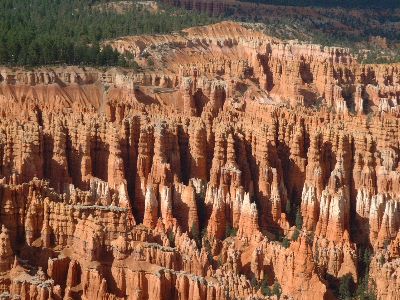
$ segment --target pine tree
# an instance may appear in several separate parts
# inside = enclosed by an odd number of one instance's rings
[[[352,289],[354,284],[352,276],[349,274],[343,275],[340,279],[338,294],[339,294],[339,299],[344,300],[351,299],[352,295]]]
[[[296,213],[295,224],[297,229],[300,230],[302,229],[303,221],[300,209],[300,207],[298,207]]]
[[[28,65],[32,66],[63,63],[89,65],[108,65],[131,66],[132,59],[127,58],[122,54],[106,47],[102,50],[98,46],[103,40],[126,35],[149,33],[162,33],[184,28],[193,25],[199,25],[198,13],[180,10],[162,5],[162,9],[154,14],[149,12],[145,9],[136,9],[128,10],[122,14],[111,11],[101,12],[93,9],[93,5],[104,1],[92,0],[67,0],[63,1],[45,0],[1,0],[0,5],[0,63],[14,66],[19,65]],[[206,23],[213,21],[210,17],[203,16]]]
[[[275,281],[275,282],[272,289],[272,294],[277,296],[278,298],[279,299],[282,293],[282,290],[280,285],[279,282]]]

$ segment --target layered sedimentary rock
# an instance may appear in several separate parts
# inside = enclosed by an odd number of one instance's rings
[[[129,37],[107,42],[120,51],[131,51],[143,68],[143,72],[112,69],[105,71],[78,68],[23,70],[0,69],[0,224],[0,286],[4,297],[30,299],[267,299],[266,287],[280,286],[283,296],[296,299],[316,299],[334,297],[340,277],[350,274],[356,285],[368,278],[370,288],[382,299],[399,297],[400,160],[398,102],[400,98],[399,65],[360,65],[346,50],[285,42],[269,37],[250,25],[226,22],[206,27],[193,28],[176,35]],[[359,266],[366,249],[373,256],[368,268]],[[146,69],[143,53],[154,58],[154,70]]]

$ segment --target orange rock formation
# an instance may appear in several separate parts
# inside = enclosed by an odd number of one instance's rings
[[[318,299],[334,297],[334,287],[340,277],[349,273],[357,284],[361,280],[360,251],[367,248],[373,254],[369,269],[369,285],[381,299],[398,299],[400,271],[400,122],[398,117],[400,94],[400,65],[360,65],[346,50],[280,41],[247,24],[225,22],[205,27],[192,28],[173,35],[128,37],[106,42],[120,51],[130,51],[144,68],[143,72],[113,69],[102,71],[90,68],[45,68],[31,71],[0,69],[0,219],[0,288],[6,300],[18,296],[24,299],[264,299],[260,286],[280,284],[283,297],[298,299]],[[154,70],[145,69],[144,53],[154,59]]]

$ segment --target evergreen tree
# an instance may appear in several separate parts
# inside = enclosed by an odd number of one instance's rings
[[[121,14],[114,11],[110,11],[95,9],[96,5],[101,5],[107,2],[103,0],[67,0],[63,1],[45,0],[1,0],[0,5],[0,64],[14,66],[23,65],[36,66],[41,65],[60,64],[102,65],[107,66],[114,65],[137,68],[134,58],[121,54],[109,47],[100,47],[101,41],[127,35],[154,33],[165,33],[195,25],[202,25],[214,21],[214,19],[195,13],[164,6],[157,12],[151,13],[146,9],[132,2],[132,8]]]
[[[266,275],[265,276],[265,277],[262,282],[261,285],[261,293],[265,296],[271,296],[272,294],[271,290],[268,284],[268,279]]]
[[[340,278],[340,280],[338,292],[339,299],[344,300],[351,299],[352,297],[352,291],[354,284],[354,282],[352,277],[350,274],[346,274]]]
[[[297,229],[300,230],[302,229],[303,221],[300,209],[300,205],[297,209],[296,213],[295,224]]]
[[[279,299],[282,293],[282,290],[280,285],[279,282],[275,281],[275,282],[272,289],[272,294],[277,296],[278,298]]]

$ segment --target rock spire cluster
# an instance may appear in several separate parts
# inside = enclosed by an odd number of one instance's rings
[[[400,118],[400,65],[362,65],[345,49],[279,41],[247,25],[223,21],[214,25],[187,29],[183,34],[131,37],[106,42],[120,51],[129,51],[138,57],[145,52],[154,59],[154,69],[137,72],[115,69],[103,71],[92,68],[44,68],[31,71],[0,68],[0,285],[3,299],[208,299],[270,299],[265,290],[280,290],[282,299],[318,299],[333,297],[341,277],[349,275],[357,285],[368,279],[367,288],[381,299],[398,299],[400,292]]]

